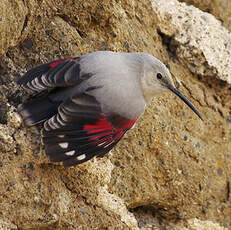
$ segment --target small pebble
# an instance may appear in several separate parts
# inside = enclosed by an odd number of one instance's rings
[[[182,148],[179,152],[180,155],[184,154],[184,150]]]
[[[229,123],[231,123],[231,118],[228,118],[225,120]]]
[[[31,170],[34,170],[34,167],[32,162],[28,162],[30,163],[28,165]]]
[[[39,183],[38,182],[37,187],[40,191],[41,187],[41,184]]]
[[[23,42],[23,46],[28,49],[31,49],[33,45],[33,42],[29,39],[25,39]]]
[[[222,169],[219,168],[217,171],[218,175],[222,175],[223,172]]]
[[[129,43],[126,41],[124,43],[125,48],[126,46],[127,52],[131,52]]]
[[[205,215],[206,211],[206,207],[202,206],[202,211]]]
[[[187,216],[187,212],[185,211],[183,211],[180,216],[181,218],[185,218]]]
[[[1,101],[0,110],[0,123],[3,124],[7,124],[7,112],[8,108],[6,104],[3,104]]]
[[[53,31],[51,30],[47,30],[45,31],[46,35],[51,36],[53,33]]]
[[[114,165],[117,167],[121,166],[120,165],[120,162],[119,161],[115,161]]]

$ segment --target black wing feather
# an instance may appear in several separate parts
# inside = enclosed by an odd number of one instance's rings
[[[77,157],[73,157],[69,158],[68,159],[63,161],[63,165],[67,167],[68,167],[83,163],[87,161],[96,156],[98,157],[102,157],[106,154],[119,142],[121,138],[119,138],[119,139],[113,142],[108,146],[105,148],[100,147],[102,148],[93,149],[89,149],[88,152],[84,153],[86,156],[87,157],[81,160],[78,160]]]
[[[45,90],[50,88],[61,87],[66,87],[80,84],[84,80],[89,78],[93,75],[89,73],[81,73],[81,67],[79,61],[80,61],[80,57],[69,59],[63,59],[55,61],[45,64],[41,65],[30,70],[20,79],[19,79],[17,83],[22,86],[26,89],[29,89],[35,91],[40,91]]]
[[[71,99],[61,105],[58,113],[52,118],[45,123],[43,133],[42,131],[43,141],[45,145],[45,150],[51,161],[58,162],[62,161],[65,166],[70,166],[82,163],[90,159],[95,156],[102,156],[111,150],[122,137],[128,129],[120,129],[116,128],[108,122],[107,117],[102,113],[100,104],[96,101],[94,97],[84,94],[77,98]],[[95,128],[88,128],[89,126]]]
[[[79,92],[76,87],[83,81],[88,79],[93,75],[90,73],[82,73],[80,63],[80,57],[70,59],[64,59],[48,63],[37,67],[27,72],[18,82],[18,84],[35,91],[42,91],[53,87],[53,90],[46,96],[24,104],[19,106],[19,110],[27,125],[33,125],[45,120],[44,127],[42,131],[42,137],[45,147],[45,151],[52,161],[58,162],[62,161],[64,166],[70,166],[82,163],[90,159],[95,156],[102,156],[111,150],[115,146],[125,133],[135,122],[135,120],[128,120],[115,114],[109,114],[105,115],[102,110],[100,104],[94,97],[87,94],[87,90],[97,90],[98,86],[92,86]]]
[[[38,92],[49,89],[53,89],[51,92],[41,97],[34,98],[34,99],[21,105],[19,105],[18,110],[27,126],[31,126],[39,123],[43,121],[48,119],[57,113],[59,107],[69,96],[67,90],[71,89],[70,86],[74,87],[79,85],[83,81],[91,77],[92,75],[88,73],[86,74],[82,73],[80,74],[81,69],[79,61],[80,61],[80,57],[69,59],[64,59],[53,61],[49,63],[41,65],[30,70],[20,79],[19,79],[17,83],[27,89]],[[59,95],[57,100],[56,96]]]

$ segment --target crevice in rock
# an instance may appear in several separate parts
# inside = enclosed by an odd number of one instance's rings
[[[230,198],[230,182],[231,181],[227,180],[226,185],[226,198],[225,202],[228,202]]]
[[[83,38],[87,36],[85,33],[76,28],[77,33],[79,34],[81,38]]]
[[[63,14],[58,14],[57,16],[61,18],[62,20],[63,18],[63,22],[64,21],[70,25],[71,25],[69,22],[69,17],[67,15]]]
[[[165,212],[167,209],[163,207],[162,207],[159,205],[149,205],[145,206],[140,206],[133,209],[128,210],[133,213],[138,223],[138,227],[142,229],[145,229],[149,227],[152,227],[152,229],[162,229],[163,226],[167,226],[169,222],[170,221],[176,223],[179,219],[179,218],[176,214],[172,214],[172,216],[168,216],[168,217],[166,220],[166,216],[161,213]],[[170,212],[168,211],[167,211],[168,213]]]
[[[72,27],[76,29],[77,33],[79,34],[81,38],[86,38],[87,36],[87,34],[77,28],[77,25],[73,22],[72,22],[68,16],[64,14],[58,14],[57,16],[59,17]]]
[[[3,125],[7,124],[7,114],[8,108],[7,104],[1,101],[0,102],[0,124],[5,124]]]
[[[157,32],[160,36],[162,40],[162,43],[166,46],[167,50],[170,55],[171,58],[175,58],[176,60],[177,56],[176,52],[177,46],[177,45],[175,41],[173,36],[169,36],[161,32],[160,29],[157,29]]]
[[[186,1],[184,0],[178,0],[179,2],[183,2],[190,6],[194,6],[198,8],[199,8],[200,3],[199,5],[198,2],[191,0]],[[203,10],[205,12],[213,14],[212,13],[210,7],[210,5],[208,4],[209,2],[209,0],[207,4],[205,0],[204,2],[202,1],[204,4],[203,9],[200,10]]]
[[[21,31],[21,36],[22,36],[28,25],[29,20],[28,17],[28,13],[25,17],[24,23]]]
[[[203,106],[202,102],[194,96],[194,95],[191,91],[189,87],[187,87],[187,85],[182,82],[181,81],[182,86],[189,92],[190,96],[190,98],[192,98],[196,101],[197,101],[200,106]]]
[[[76,193],[73,191],[72,190],[65,181],[64,177],[61,175],[60,174],[60,179],[67,190],[72,193]]]

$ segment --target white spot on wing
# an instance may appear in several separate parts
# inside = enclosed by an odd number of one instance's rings
[[[38,79],[39,78],[34,78],[36,79],[32,80],[32,84],[36,90],[40,90],[44,89],[44,86],[41,85]]]
[[[58,135],[59,138],[64,138],[64,135]]]
[[[112,144],[112,142],[110,142],[103,147],[105,148]]]
[[[34,90],[33,85],[32,87],[31,82],[29,82],[25,85],[27,85],[27,88],[31,89],[29,90]]]
[[[101,146],[105,144],[105,142],[104,142],[97,144],[97,146]]]
[[[80,161],[81,160],[85,159],[87,157],[85,156],[87,155],[83,154],[76,157],[76,159]]]
[[[71,150],[73,151],[65,152],[65,155],[69,156],[73,156],[75,154],[75,150]]]
[[[48,125],[50,129],[53,129],[57,128],[53,125],[54,121],[54,116],[47,121],[47,125]]]
[[[50,84],[47,82],[46,75],[43,74],[41,78],[41,82],[42,80],[43,84],[48,85]]]
[[[56,116],[57,120],[61,126],[64,126],[66,124],[61,120],[59,115],[58,115]]]
[[[63,143],[59,143],[59,146],[64,149],[67,148],[68,148],[68,142],[61,142]]]
[[[55,120],[55,116],[54,116],[47,121],[49,126],[50,126],[51,129],[54,129],[59,128],[58,124]]]

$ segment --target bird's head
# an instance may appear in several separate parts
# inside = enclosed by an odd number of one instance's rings
[[[143,57],[143,74],[141,80],[142,87],[144,96],[147,102],[149,102],[153,96],[159,95],[160,94],[164,92],[170,91],[174,93],[176,95],[194,111],[201,120],[203,120],[199,112],[198,111],[188,99],[175,87],[171,74],[167,67],[159,60],[151,55],[146,55],[146,53]]]

